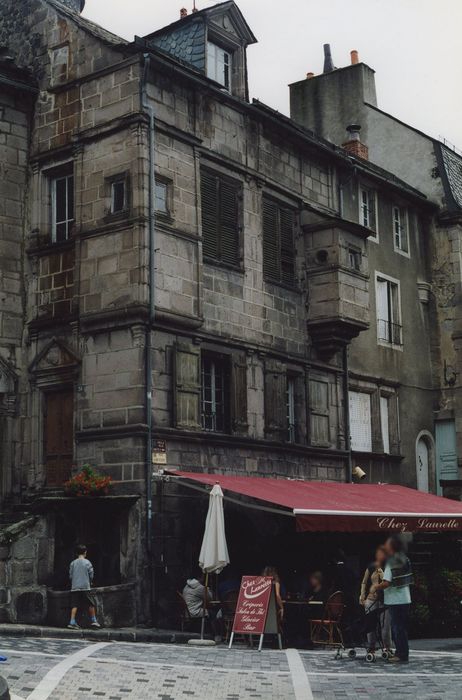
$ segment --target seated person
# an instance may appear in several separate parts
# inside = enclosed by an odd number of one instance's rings
[[[200,619],[204,617],[209,620],[216,641],[221,640],[221,636],[220,623],[217,619],[218,611],[208,608],[206,604],[212,602],[212,595],[209,588],[205,589],[203,571],[199,570],[189,577],[183,590],[182,595],[188,609],[190,617]]]
[[[268,566],[263,569],[261,576],[270,577],[274,580],[276,604],[277,609],[279,624],[282,623],[284,615],[284,605],[281,592],[281,584],[278,572],[275,567]]]
[[[204,603],[209,602],[212,600],[210,589],[205,590],[203,573],[198,571],[189,578],[188,578],[182,593],[183,597],[188,609],[190,616],[194,618],[201,618],[208,615],[208,609],[204,609]]]
[[[311,573],[309,577],[309,582],[310,592],[308,598],[309,602],[320,602],[325,603],[327,599],[327,594],[324,587],[323,582],[323,575],[320,571],[316,571]]]

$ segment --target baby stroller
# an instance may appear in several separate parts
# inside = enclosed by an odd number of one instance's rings
[[[367,611],[363,610],[358,615],[345,630],[344,636],[347,655],[350,659],[356,658],[357,654],[357,647],[362,647],[366,652],[366,661],[373,664],[379,656],[384,660],[388,660],[392,655],[392,651],[386,648],[383,640],[383,636],[382,632],[384,624],[384,618],[386,610],[379,600],[369,607]],[[368,639],[368,634],[375,631],[375,637],[377,646],[374,650],[369,648]]]

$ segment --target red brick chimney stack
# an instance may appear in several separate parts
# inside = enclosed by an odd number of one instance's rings
[[[182,19],[187,17],[188,15],[188,11],[187,9],[183,7],[180,11],[180,18]]]
[[[346,130],[348,135],[347,141],[341,145],[347,152],[356,157],[368,160],[368,147],[360,141],[360,136],[361,126],[357,124],[348,125]]]
[[[359,54],[357,50],[353,50],[350,52],[351,60],[351,65],[355,65],[359,63]]]

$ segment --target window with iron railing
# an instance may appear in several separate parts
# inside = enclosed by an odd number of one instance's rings
[[[206,431],[215,432],[229,432],[230,377],[229,364],[226,358],[213,355],[203,354],[201,364],[201,402],[202,426]]]
[[[403,332],[401,319],[400,296],[399,282],[395,280],[377,274],[376,281],[376,306],[377,328],[377,336],[379,344],[386,344],[395,347],[400,347],[403,343]]]

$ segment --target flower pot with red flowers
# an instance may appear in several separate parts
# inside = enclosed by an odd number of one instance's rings
[[[68,496],[79,497],[91,497],[107,495],[112,479],[108,476],[104,477],[96,473],[90,465],[85,465],[79,473],[75,475],[64,484],[65,492]]]

